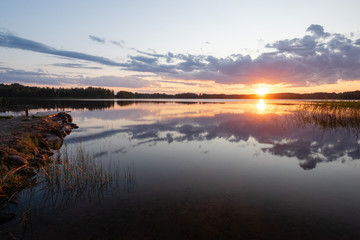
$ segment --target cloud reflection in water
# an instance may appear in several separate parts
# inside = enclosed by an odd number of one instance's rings
[[[252,137],[260,144],[271,144],[261,148],[262,151],[277,156],[281,156],[297,158],[301,167],[306,170],[315,168],[318,163],[353,160],[360,159],[360,154],[357,140],[349,129],[340,126],[327,129],[315,122],[308,122],[300,121],[299,114],[289,113],[285,114],[279,111],[269,112],[267,107],[262,100],[256,106],[257,112],[246,111],[234,112],[228,111],[216,113],[212,115],[206,114],[202,116],[201,111],[197,111],[196,105],[186,105],[186,111],[193,113],[190,115],[174,115],[156,112],[162,116],[149,123],[149,121],[145,122],[139,121],[139,116],[144,119],[148,119],[153,112],[145,108],[141,110],[138,108],[126,108],[122,115],[121,109],[116,111],[117,118],[127,118],[134,120],[134,124],[123,125],[119,128],[106,130],[97,133],[79,137],[69,137],[68,142],[90,141],[94,139],[107,138],[114,135],[122,133],[126,133],[130,140],[136,140],[135,147],[139,145],[151,143],[164,142],[172,143],[174,142],[209,141],[217,138],[224,139],[230,142],[238,142],[242,141],[246,142]],[[122,147],[120,152],[127,152]],[[194,116],[193,112],[200,112],[200,113]],[[136,112],[136,115],[131,114],[132,111]],[[131,119],[137,115],[137,119]]]

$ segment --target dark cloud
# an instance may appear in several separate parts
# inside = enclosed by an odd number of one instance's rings
[[[91,35],[89,35],[89,38],[94,41],[100,43],[105,43],[105,39],[101,38]]]
[[[141,62],[148,64],[151,64],[157,62],[157,58],[151,58],[143,56],[131,56],[131,58],[130,56],[131,60]]]
[[[52,66],[60,67],[73,68],[90,69],[103,69],[100,67],[93,67],[87,66],[83,64],[69,63],[54,63],[56,64],[52,64]]]
[[[73,51],[58,50],[41,43],[26,39],[15,36],[5,32],[0,32],[0,46],[3,47],[12,48],[31,51],[43,53],[58,56],[89,61],[99,63],[104,65],[113,66],[122,66],[122,64],[116,62],[109,59],[98,56],[91,55]]]

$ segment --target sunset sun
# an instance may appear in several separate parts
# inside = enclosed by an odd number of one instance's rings
[[[264,87],[260,87],[256,89],[256,94],[260,95],[264,95],[268,93],[269,92],[268,88]]]

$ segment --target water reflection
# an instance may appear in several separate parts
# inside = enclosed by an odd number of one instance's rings
[[[260,112],[265,110],[266,109],[266,105],[263,99],[260,99],[258,104],[256,106],[257,108]]]
[[[67,139],[67,143],[84,142],[115,137],[119,134],[126,134],[130,142],[134,143],[131,148],[146,144],[155,144],[161,142],[171,143],[176,142],[196,142],[211,141],[217,139],[224,139],[229,142],[247,142],[251,138],[255,139],[258,144],[269,144],[265,147],[261,147],[261,151],[277,156],[298,158],[300,167],[306,170],[315,168],[318,163],[323,163],[337,161],[345,162],[360,159],[359,147],[355,133],[359,130],[358,122],[354,121],[354,116],[340,114],[342,118],[335,120],[339,116],[326,113],[322,113],[299,110],[298,106],[288,105],[278,105],[266,106],[265,101],[261,100],[256,104],[256,112],[246,105],[232,104],[219,105],[215,104],[208,104],[208,108],[198,104],[192,105],[163,104],[162,109],[151,103],[130,106],[125,109],[119,109],[114,112],[114,121],[120,123],[118,127],[97,132],[88,132],[81,135],[71,136]],[[126,152],[130,146],[120,151]],[[348,119],[349,125],[344,124]],[[107,111],[108,117],[111,112]],[[351,124],[356,122],[357,125]]]
[[[52,110],[59,111],[80,109],[87,110],[100,110],[113,108],[115,106],[115,102],[112,100],[100,100],[78,99],[61,99],[63,100],[55,99],[20,99],[14,98],[12,99],[8,99],[8,105],[1,109],[0,108],[1,112],[5,112],[9,111],[15,113],[23,113],[25,108],[29,108],[29,110]],[[127,103],[128,104],[134,104],[132,103]],[[125,105],[126,103],[122,103]]]
[[[109,108],[88,110],[71,108],[74,121],[81,127],[65,138],[65,143],[70,150],[83,145],[83,153],[90,154],[93,162],[103,167],[104,173],[93,172],[96,177],[94,185],[91,179],[70,175],[58,175],[59,168],[54,167],[47,172],[53,177],[47,180],[46,176],[31,190],[23,192],[18,198],[20,211],[30,217],[32,226],[27,233],[30,239],[88,239],[92,238],[125,239],[147,238],[152,239],[242,239],[266,239],[270,236],[279,239],[321,239],[339,239],[343,237],[350,239],[359,234],[358,225],[360,210],[358,203],[360,192],[356,189],[360,176],[355,160],[360,159],[357,135],[359,128],[357,111],[340,110],[330,111],[292,103],[277,103],[268,101],[247,101],[214,103],[186,102],[133,102],[119,101]],[[108,186],[101,185],[109,178],[115,179]],[[14,227],[15,236],[20,236],[18,229]],[[66,179],[65,184],[59,184],[61,179]],[[80,173],[75,165],[71,168]],[[81,159],[73,163],[81,163]],[[86,166],[81,168],[93,169]]]

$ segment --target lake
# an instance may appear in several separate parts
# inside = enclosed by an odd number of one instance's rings
[[[66,137],[63,146],[54,156],[54,164],[39,172],[39,182],[16,196],[17,205],[9,204],[4,207],[17,212],[17,218],[1,227],[3,232],[9,232],[22,239],[360,239],[360,166],[359,113],[356,109],[342,111],[338,109],[325,112],[300,107],[308,102],[277,100],[166,100],[162,101],[78,100],[39,100],[26,103],[32,114],[38,111],[57,110],[71,111],[74,121],[79,127]],[[19,115],[24,107],[24,103],[16,102],[8,114]],[[60,175],[66,167],[68,172],[77,171],[75,175]]]

